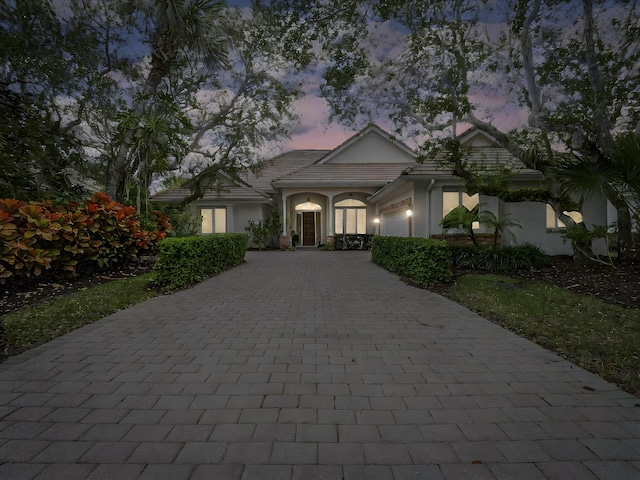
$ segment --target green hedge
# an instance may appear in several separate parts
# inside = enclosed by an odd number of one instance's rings
[[[158,260],[154,268],[156,275],[155,281],[159,285],[173,289],[199,282],[230,268],[241,264],[244,260],[248,242],[248,235],[228,233],[208,236],[168,238],[160,242]]]
[[[527,270],[545,268],[549,263],[549,259],[545,252],[535,245],[529,244],[524,244],[519,246],[496,248],[487,248],[467,246],[450,246],[454,265],[467,268],[482,270],[493,272],[505,272],[519,270]]]
[[[399,274],[422,286],[429,286],[438,281],[447,282],[451,280],[451,253],[448,245],[444,241],[431,239],[376,236],[372,238],[372,260],[377,264],[391,271]]]

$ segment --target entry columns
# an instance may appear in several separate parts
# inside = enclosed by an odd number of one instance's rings
[[[333,213],[334,215],[333,208],[333,195],[327,195],[327,215],[326,217],[328,221],[327,230],[327,245],[334,245],[334,224]]]

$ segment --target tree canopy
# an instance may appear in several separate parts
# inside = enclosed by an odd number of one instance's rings
[[[15,135],[1,137],[7,166],[30,163],[45,176],[57,171],[74,172],[86,165],[80,176],[91,174],[105,187],[108,194],[119,201],[131,200],[148,190],[150,183],[172,173],[190,179],[196,197],[204,182],[214,182],[218,169],[233,173],[252,166],[287,133],[295,116],[291,107],[299,92],[291,73],[304,64],[304,57],[281,49],[280,42],[287,35],[276,35],[261,12],[229,7],[219,0],[122,0],[107,2],[96,0],[26,0],[22,2],[2,2],[0,12],[3,45],[7,45],[0,56],[1,86],[5,92],[3,106],[18,102],[23,112],[8,118],[7,129],[23,128],[21,138],[29,138],[36,145],[46,133],[52,144],[49,152],[35,157],[33,148],[19,148]],[[1,181],[8,186],[16,182],[8,167]],[[36,198],[45,192],[26,189],[21,196]],[[45,168],[55,157],[60,169]]]

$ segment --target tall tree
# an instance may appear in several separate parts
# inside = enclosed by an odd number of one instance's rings
[[[287,135],[299,86],[291,74],[308,62],[307,52],[311,45],[301,40],[294,49],[282,48],[288,33],[277,36],[264,14],[245,9],[226,7],[219,0],[65,0],[56,2],[27,0],[1,4],[2,34],[10,47],[0,55],[3,86],[12,95],[27,95],[47,117],[58,123],[60,131],[78,144],[91,174],[106,185],[109,194],[121,201],[145,196],[150,185],[169,172],[184,177],[192,177],[195,199],[220,171],[234,172],[255,166],[259,157],[275,147],[278,140]]]

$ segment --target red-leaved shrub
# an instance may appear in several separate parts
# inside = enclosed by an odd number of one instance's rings
[[[156,253],[158,244],[170,230],[168,218],[159,212],[154,212],[158,228],[152,231],[141,230],[140,221],[135,208],[113,201],[103,193],[97,193],[83,203],[72,203],[62,206],[47,200],[29,203],[13,199],[0,199],[0,282],[12,281],[41,276],[45,271],[52,276],[75,276],[79,271],[118,266],[132,260],[141,255],[152,255]]]

